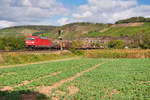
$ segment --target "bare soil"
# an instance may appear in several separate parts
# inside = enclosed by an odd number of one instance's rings
[[[4,60],[1,54],[0,55],[0,62],[3,62]]]
[[[108,30],[110,28],[103,28],[105,29],[98,31],[100,32],[104,32]]]
[[[69,94],[70,95],[76,94],[79,90],[80,89],[72,84],[69,88],[68,86]]]
[[[13,88],[9,86],[5,86],[1,89],[0,90],[0,91],[4,92],[5,91],[13,91]]]
[[[104,98],[109,97],[113,96],[111,95],[119,94],[120,92],[120,91],[114,88],[110,91],[107,89],[107,91],[106,89],[107,93],[104,97]],[[112,87],[111,86],[111,88],[112,88]]]
[[[129,23],[119,24],[115,24],[110,27],[118,27],[116,28],[125,27],[131,27],[140,26],[145,23],[139,23],[141,22],[137,23],[139,22],[135,23]]]

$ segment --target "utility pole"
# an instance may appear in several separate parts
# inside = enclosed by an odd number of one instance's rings
[[[60,50],[63,50],[63,44],[62,40],[63,40],[62,36],[63,30],[58,30],[58,37],[59,35],[58,39],[59,39]]]

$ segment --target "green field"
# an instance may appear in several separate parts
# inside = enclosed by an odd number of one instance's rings
[[[150,59],[99,59],[89,58],[87,59],[83,58],[72,60],[45,63],[28,65],[20,67],[6,68],[0,68],[0,100],[150,100]]]

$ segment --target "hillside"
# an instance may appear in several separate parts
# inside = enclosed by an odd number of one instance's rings
[[[150,23],[146,22],[148,23],[139,23],[137,24],[136,22],[137,26],[136,25],[134,26],[131,25],[136,23],[134,23],[124,24],[124,27],[123,24],[116,24],[111,26],[112,27],[107,28],[103,31],[96,32],[92,32],[82,36],[85,37],[90,37],[105,36],[116,36],[114,37],[119,36],[133,36],[137,34],[142,34],[142,33],[146,34],[150,34]]]
[[[0,37],[11,37],[26,36],[31,35],[31,32],[33,34],[37,33],[36,34],[46,33],[44,32],[50,32],[56,28],[55,26],[39,26],[33,25],[30,25],[26,26],[18,26],[7,28],[1,29],[0,32]]]
[[[83,37],[91,37],[108,36],[118,37],[123,36],[133,36],[137,34],[142,34],[140,33],[149,34],[150,32],[150,18],[138,17],[131,17],[133,18],[117,21],[116,24],[111,24],[93,23],[84,22],[78,23],[73,23],[62,26],[37,26],[33,25],[27,26],[18,26],[14,27],[6,28],[0,30],[0,37],[16,37],[23,36],[36,35],[48,37],[53,39],[57,39],[58,38],[58,34],[57,33],[59,29],[63,30],[63,38],[66,39],[70,40],[79,38]]]
[[[63,38],[66,39],[74,39],[82,37],[82,36],[92,32],[103,30],[103,29],[108,27],[111,25],[107,24],[103,24],[97,23],[98,24],[90,23],[70,23],[72,24],[68,24],[61,27],[57,28],[51,32],[49,32],[42,35],[45,36],[49,37],[53,36],[51,37],[56,38],[58,37],[57,34],[56,34],[59,29],[63,30]]]
[[[49,37],[54,39],[58,37],[57,33],[58,31],[58,30],[62,29],[64,31],[63,34],[64,39],[75,39],[81,37],[82,35],[97,31],[104,30],[102,29],[106,28],[110,26],[109,24],[104,24],[96,23],[98,24],[90,23],[70,23],[72,24],[68,24],[63,26],[58,27],[54,26],[33,26],[35,25],[29,26],[19,26],[13,27],[2,29],[0,31],[0,37],[11,37],[26,36],[34,34],[35,35],[44,36]]]

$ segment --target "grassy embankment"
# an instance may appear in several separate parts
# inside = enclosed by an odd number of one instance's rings
[[[0,55],[0,66],[14,65],[19,64],[24,64],[38,62],[44,61],[48,61],[60,59],[70,58],[77,57],[94,58],[150,58],[150,50],[136,50],[133,49],[129,50],[88,50],[80,51],[80,54],[75,53],[77,52],[70,53],[72,52],[63,52],[58,54],[48,53],[38,53],[40,54],[32,53],[2,53]]]
[[[33,63],[35,62],[48,61],[62,59],[68,58],[77,57],[77,56],[69,52],[62,52],[58,54],[56,53],[57,54],[53,53],[55,54],[51,53],[38,53],[40,54],[36,53],[38,54],[34,53],[16,53],[12,52],[14,53],[0,53],[0,66],[12,65],[21,64]]]
[[[135,49],[127,50],[103,50],[99,49],[101,50],[88,50],[80,51],[79,53],[73,52],[72,53],[68,51],[69,52],[64,52],[56,54],[50,53],[38,53],[40,54],[32,53],[14,53],[16,52],[10,53],[1,53],[0,56],[0,66],[14,65],[21,64],[25,64],[37,62],[48,61],[60,59],[71,58],[77,57],[94,58],[150,58],[150,50],[133,50]]]

